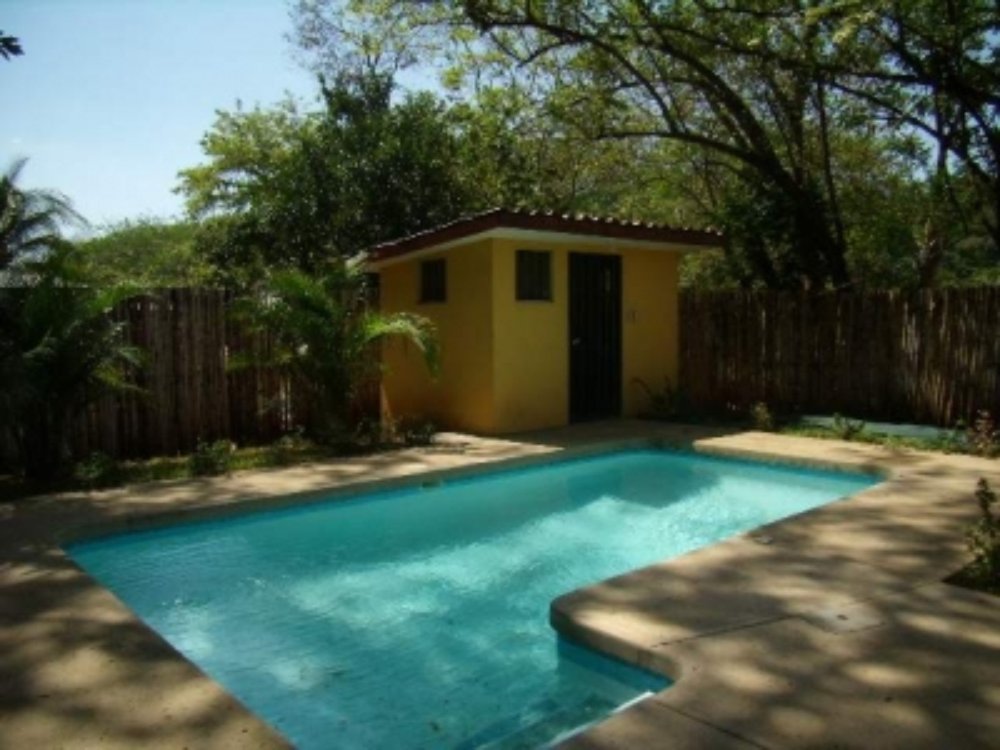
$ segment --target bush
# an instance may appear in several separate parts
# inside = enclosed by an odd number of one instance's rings
[[[195,450],[189,458],[189,469],[192,476],[216,476],[229,473],[235,446],[232,442],[225,439],[213,442],[199,441]]]
[[[311,446],[311,442],[304,437],[302,429],[300,428],[290,433],[282,436],[268,447],[267,458],[269,464],[275,466],[287,466],[295,462],[300,454]]]
[[[970,452],[976,455],[991,458],[997,456],[1000,451],[1000,432],[997,428],[996,423],[989,411],[982,410],[977,413],[972,425],[968,432],[967,441]]]
[[[981,512],[981,518],[974,523],[967,533],[968,547],[973,557],[972,570],[986,587],[993,589],[1000,588],[1000,519],[993,514],[992,507],[997,503],[997,496],[985,479],[981,478],[978,483],[975,496]]]
[[[968,440],[966,424],[962,421],[958,421],[953,429],[944,429],[940,430],[937,436],[928,447],[933,450],[939,450],[946,453],[963,453],[968,451]]]
[[[770,432],[775,430],[775,420],[766,403],[762,402],[756,402],[750,409],[749,413],[753,428],[760,431]]]
[[[118,483],[121,478],[121,466],[117,461],[105,453],[98,451],[92,453],[85,459],[77,463],[73,472],[74,478],[83,485],[90,488],[106,487]]]
[[[432,444],[437,430],[435,425],[432,421],[425,419],[407,419],[401,421],[397,429],[398,435],[406,446],[426,446]]]
[[[365,417],[358,421],[354,434],[354,442],[360,446],[365,446],[373,448],[379,446],[383,441],[383,425],[379,418]]]
[[[666,419],[678,417],[685,412],[686,400],[684,391],[679,387],[675,387],[669,378],[665,377],[662,390],[655,390],[639,377],[632,380],[642,388],[649,400],[649,405],[646,416],[655,419]]]
[[[861,435],[866,426],[866,422],[859,420],[852,420],[838,413],[833,415],[833,420],[832,429],[835,435],[840,439],[849,441]]]

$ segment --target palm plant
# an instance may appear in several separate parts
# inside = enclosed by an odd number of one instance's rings
[[[423,354],[431,372],[436,373],[438,362],[437,338],[432,323],[421,316],[404,313],[386,315],[371,309],[366,300],[364,274],[349,262],[335,261],[318,274],[308,274],[299,270],[282,270],[274,272],[250,295],[237,306],[238,314],[254,330],[269,334],[273,347],[263,364],[275,367],[305,389],[309,397],[309,420],[305,427],[311,438],[327,443],[338,438],[351,426],[351,411],[359,395],[380,373],[376,344],[389,337],[401,337],[413,343]],[[248,362],[236,361],[237,367]]]
[[[6,269],[19,259],[38,257],[62,241],[62,227],[67,224],[85,224],[84,220],[72,207],[66,197],[54,191],[21,188],[17,184],[26,163],[24,158],[14,162],[0,178],[0,270]]]
[[[65,198],[54,192],[22,189],[16,185],[25,162],[21,159],[0,178],[0,320],[0,426],[5,450],[30,479],[46,479],[61,473],[68,457],[68,430],[75,415],[107,390],[124,387],[128,371],[139,363],[139,352],[126,343],[123,323],[113,320],[108,314],[113,306],[134,291],[130,289],[97,290],[88,283],[81,270],[78,251],[61,237],[62,225],[83,222]]]
[[[45,258],[24,264],[32,283],[0,291],[0,419],[16,451],[16,458],[28,479],[52,479],[65,469],[69,455],[69,429],[73,419],[87,406],[106,392],[128,388],[129,372],[140,365],[140,351],[126,342],[124,323],[113,319],[109,314],[114,306],[134,292],[130,289],[97,290],[86,284],[77,271],[75,248],[65,244],[51,250]]]

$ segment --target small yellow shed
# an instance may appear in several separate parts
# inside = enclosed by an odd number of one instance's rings
[[[649,403],[638,379],[659,390],[667,377],[676,384],[678,371],[678,268],[681,252],[720,246],[722,239],[718,233],[591,217],[496,209],[374,247],[370,256],[370,269],[379,275],[380,308],[386,312],[413,312],[431,319],[437,328],[441,351],[439,378],[432,380],[412,343],[392,342],[384,348],[383,409],[392,418],[429,418],[439,427],[495,435],[564,425],[576,421],[638,415]]]

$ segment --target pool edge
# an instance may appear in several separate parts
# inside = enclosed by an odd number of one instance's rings
[[[15,685],[6,687],[0,715],[5,719],[1,736],[16,745],[19,738],[32,738],[33,744],[91,747],[98,739],[106,746],[130,747],[135,725],[145,722],[144,746],[175,747],[183,743],[223,745],[287,748],[287,742],[260,720],[182,657],[180,667],[170,667],[154,694],[145,693],[148,671],[136,652],[157,647],[154,641],[162,641],[58,549],[61,539],[81,537],[42,525],[27,523],[27,516],[46,510],[43,502],[37,507],[27,507],[7,526],[0,581],[12,591],[35,592],[12,601],[11,611],[17,610],[17,624],[4,634],[4,645],[12,654],[20,646],[34,654],[16,663]],[[788,446],[812,446],[802,454],[803,461],[820,460],[830,467],[829,453],[839,454],[844,460],[834,460],[831,465],[857,467],[863,460],[885,472],[889,482],[907,482],[907,488],[921,487],[921,496],[949,498],[955,494],[954,482],[978,472],[1000,479],[1000,465],[975,459],[903,452],[904,460],[897,466],[898,456],[870,447],[801,438],[784,438],[776,449],[759,451],[760,434],[745,433],[724,438],[707,438],[709,450],[740,450],[746,458],[772,457],[789,464]],[[114,652],[120,661],[136,668],[134,679],[118,674],[130,695],[119,699],[105,691],[99,711],[89,707],[87,691],[63,690],[50,674],[84,651],[116,646],[109,620],[131,619],[127,648]],[[182,688],[191,681],[211,684],[200,688],[218,721],[210,725],[191,720],[192,734],[183,734],[183,712],[174,712],[168,719],[158,715],[161,707],[168,713],[168,688]],[[189,510],[151,511],[140,507],[135,519],[116,517],[102,524],[70,524],[62,530],[101,528],[112,532],[142,528],[148,517],[159,516],[163,526],[191,516]],[[598,453],[609,444],[649,444],[664,440],[660,430],[632,423],[624,427],[642,432],[644,436],[618,440],[597,439],[583,449]],[[51,615],[92,618],[94,633],[75,640],[52,626]],[[565,447],[549,445],[532,460],[543,462],[554,455],[581,448],[578,444]],[[219,514],[246,512],[246,498],[227,498]],[[201,491],[211,492],[215,484],[188,483],[183,489],[197,505]],[[647,650],[661,664],[672,664],[670,655],[655,647]],[[146,721],[142,709],[151,701],[157,704],[157,717]],[[944,544],[936,559],[955,559],[955,550]],[[488,460],[471,470],[495,471],[499,464]],[[316,496],[321,490],[306,490],[295,497]],[[104,674],[110,669],[97,664],[94,674]],[[449,469],[421,474],[425,479]],[[701,439],[690,444],[702,453]],[[119,492],[114,502],[129,503]],[[419,472],[403,478],[412,482]],[[273,733],[255,728],[259,723]],[[135,633],[136,624],[147,633]]]

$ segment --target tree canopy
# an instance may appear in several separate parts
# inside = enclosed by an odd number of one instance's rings
[[[382,76],[343,76],[331,85],[322,84],[322,109],[304,112],[291,102],[276,108],[221,113],[202,143],[209,161],[182,172],[180,190],[192,215],[204,221],[199,243],[215,265],[228,273],[275,266],[313,270],[331,258],[349,256],[373,244],[449,220],[472,206],[474,192],[458,169],[456,136],[444,106],[430,94],[409,95],[397,104],[391,101],[392,81]]]
[[[195,241],[198,227],[192,222],[140,218],[135,220],[126,220],[104,227],[97,236],[79,242],[79,254],[84,273],[91,283],[103,286],[112,286],[125,283],[148,289],[170,287],[197,286],[209,282],[213,270],[206,259],[196,250]]]
[[[300,0],[293,6],[300,48],[316,69],[327,71],[358,62],[396,72],[416,63],[436,68],[444,84],[474,107],[499,92],[518,91],[520,121],[543,120],[553,133],[582,145],[578,154],[604,154],[609,141],[634,144],[627,164],[640,176],[658,175],[659,185],[635,187],[632,199],[660,218],[672,213],[723,225],[731,241],[717,277],[771,287],[930,284],[997,263],[998,86],[997,13],[987,0],[956,4],[946,0],[851,2],[824,0],[722,4],[691,0],[662,3],[645,0],[439,0],[435,2]],[[612,190],[595,202],[606,211],[621,210],[623,198]],[[590,175],[604,177],[604,165],[596,165]]]

